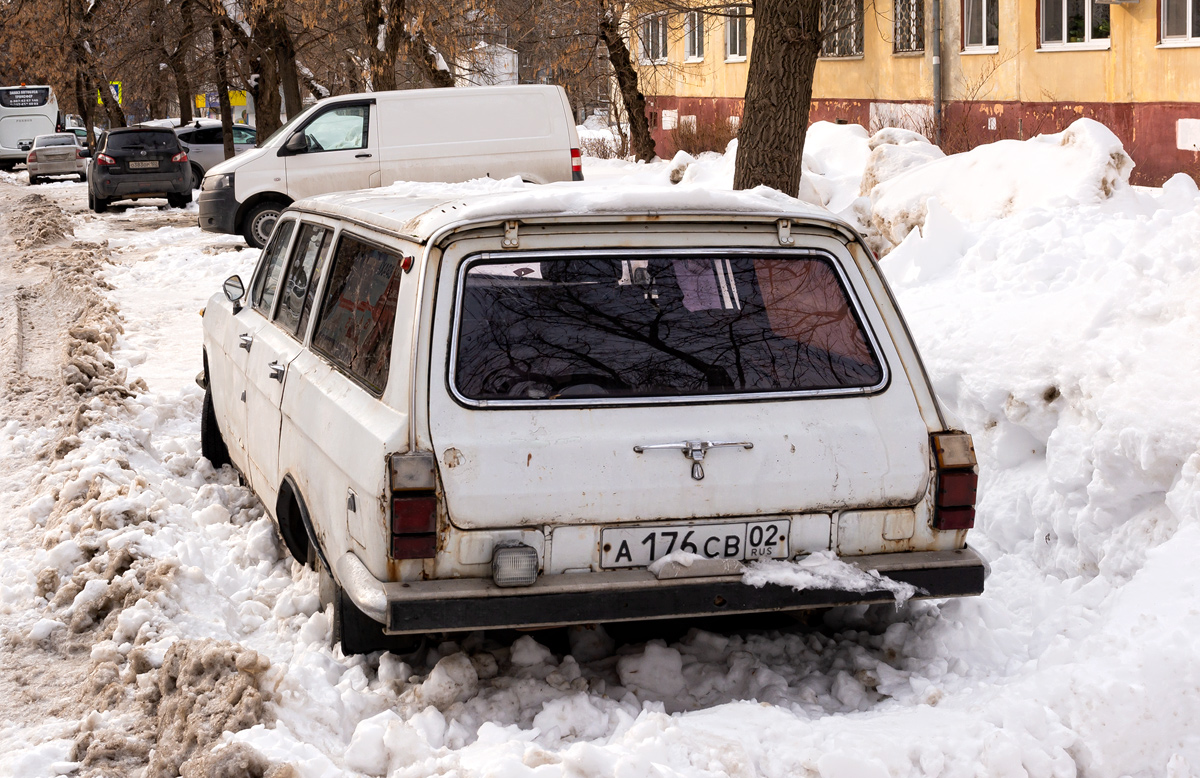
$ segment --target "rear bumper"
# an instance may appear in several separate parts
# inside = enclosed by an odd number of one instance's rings
[[[367,615],[383,624],[389,634],[522,627],[536,627],[794,610],[894,601],[888,591],[856,592],[833,590],[802,590],[769,585],[759,589],[742,583],[740,575],[660,580],[645,570],[543,576],[532,586],[520,589],[502,589],[486,579],[461,579],[389,584],[376,580],[353,553],[346,553],[334,565],[338,581],[352,601]],[[970,547],[961,550],[887,554],[843,558],[846,562],[916,586],[922,599],[979,595],[983,590],[987,569],[985,561]]]
[[[202,230],[226,234],[236,234],[236,217],[241,204],[235,197],[233,186],[222,189],[210,191],[201,190],[197,198],[198,206],[198,225]]]
[[[164,175],[114,175],[103,172],[93,172],[91,178],[93,190],[99,198],[114,199],[128,197],[164,197],[168,194],[182,194],[191,192],[191,174],[189,168],[184,167],[181,172]]]

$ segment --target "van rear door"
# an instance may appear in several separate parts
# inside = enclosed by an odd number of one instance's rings
[[[626,249],[613,251],[476,255],[440,279],[434,343],[450,345],[445,362],[434,347],[430,379],[430,428],[451,521],[462,529],[782,515],[869,506],[912,505],[924,494],[929,476],[928,433],[888,332],[857,269],[839,242],[827,240],[818,249]]]

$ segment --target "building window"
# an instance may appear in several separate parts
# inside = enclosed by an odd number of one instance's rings
[[[894,53],[924,52],[924,0],[894,0],[894,29],[893,33],[894,47]]]
[[[998,47],[998,0],[964,0],[963,15],[964,38],[963,45],[964,50]]]
[[[862,0],[822,0],[821,11],[822,36],[820,56],[826,58],[858,57],[863,55],[863,9]]]
[[[686,14],[684,19],[685,35],[685,59],[690,60],[702,60],[704,56],[704,46],[705,40],[704,17],[702,13],[693,11]]]
[[[667,14],[655,14],[643,18],[641,26],[641,57],[643,61],[653,62],[666,60],[668,48],[668,33]]]
[[[1200,0],[1162,0],[1162,37],[1164,41],[1171,40],[1200,40]]]
[[[747,56],[747,21],[746,8],[741,6],[726,8],[726,59],[732,60],[743,59]]]
[[[1041,40],[1043,47],[1052,47],[1069,44],[1087,43],[1106,40],[1110,37],[1110,20],[1109,5],[1088,0],[1041,0]]]

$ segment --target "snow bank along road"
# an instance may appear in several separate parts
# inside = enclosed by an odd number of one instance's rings
[[[1200,191],[1181,176],[1160,190],[1134,190],[1120,143],[1098,124],[1082,122],[1057,136],[1000,144],[948,158],[910,134],[817,124],[810,133],[803,195],[854,220],[876,245],[946,403],[975,437],[983,472],[976,544],[993,564],[986,595],[972,600],[829,612],[818,625],[773,621],[758,629],[644,631],[631,643],[593,628],[518,636],[475,635],[412,655],[345,658],[329,648],[329,617],[318,609],[316,577],[290,562],[252,495],[199,456],[199,307],[232,271],[247,277],[257,253],[195,229],[191,214],[136,206],[92,216],[81,184],[26,186],[23,173],[0,178],[0,776],[86,775],[209,776],[696,776],[862,778],[913,776],[1186,776],[1200,773],[1200,451]],[[729,187],[733,156],[730,152],[645,165],[592,161],[586,175],[622,186],[679,179],[681,186]]]

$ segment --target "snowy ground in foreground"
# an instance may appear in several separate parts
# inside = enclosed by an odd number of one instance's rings
[[[74,217],[76,239],[109,243],[113,264],[104,273],[126,326],[113,358],[151,389],[122,405],[98,407],[78,446],[52,465],[33,458],[46,430],[0,419],[1,619],[6,651],[37,651],[68,633],[92,635],[93,674],[111,666],[129,700],[145,690],[175,641],[230,640],[271,660],[256,682],[269,700],[261,723],[225,737],[305,776],[821,776],[1188,776],[1200,769],[1200,489],[1200,313],[1200,191],[1183,177],[1158,190],[1131,189],[1108,137],[1089,124],[1048,140],[1007,143],[944,159],[912,138],[869,139],[861,128],[817,125],[811,133],[803,194],[854,221],[876,245],[942,397],[975,437],[982,473],[978,528],[970,536],[994,570],[982,598],[885,609],[833,611],[820,628],[717,633],[701,631],[618,647],[596,631],[576,630],[566,641],[537,634],[499,641],[478,637],[436,647],[413,666],[391,655],[347,659],[328,647],[329,621],[317,608],[315,577],[290,563],[250,494],[199,460],[198,310],[227,274],[249,272],[257,254],[191,227],[158,226],[154,207]],[[82,731],[119,731],[132,715],[117,706],[82,717],[28,721],[14,708],[0,724],[0,775],[33,776],[88,771],[74,745]],[[587,160],[586,176],[618,186],[682,179],[681,186],[729,187],[733,155],[641,165]],[[79,587],[71,599],[39,595],[39,574],[50,568]],[[138,559],[168,565],[168,582],[151,587]],[[112,576],[88,570],[123,553],[135,562]],[[53,184],[58,202],[85,196],[80,185]],[[146,229],[116,229],[117,218]]]

